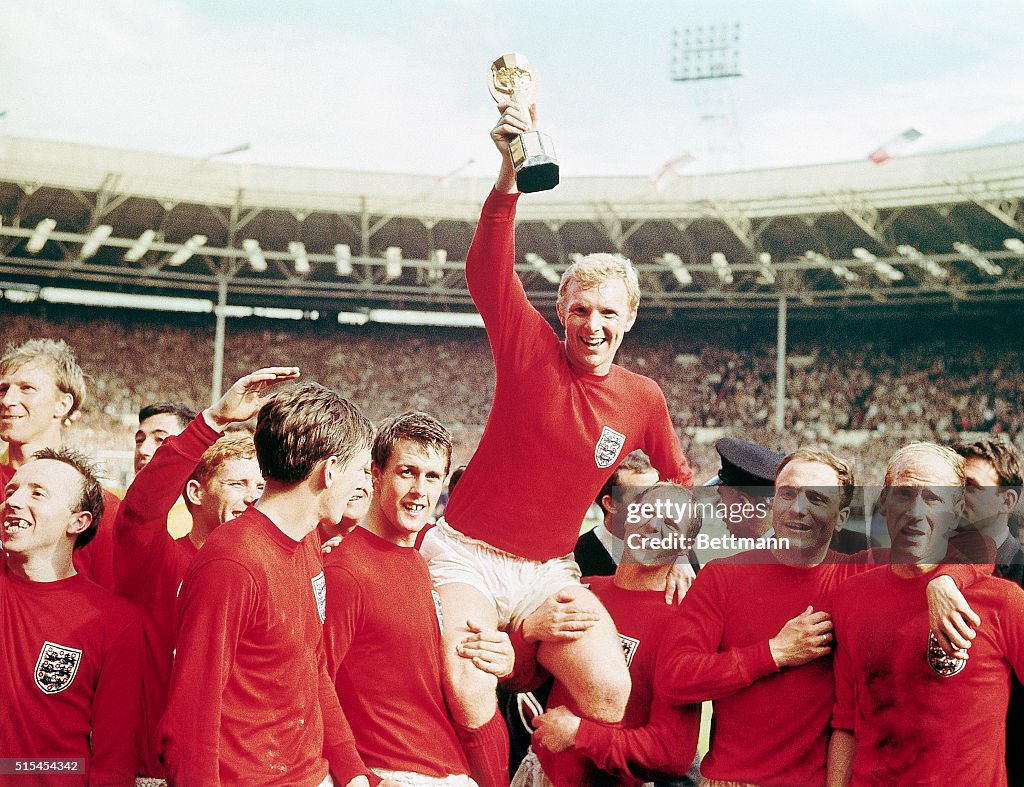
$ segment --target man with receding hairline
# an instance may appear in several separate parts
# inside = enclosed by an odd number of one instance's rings
[[[0,697],[4,697],[0,723],[0,758],[83,759],[85,769],[54,777],[51,771],[43,778],[69,784],[133,785],[136,771],[136,743],[143,659],[143,632],[133,606],[75,572],[72,551],[90,543],[103,512],[103,494],[90,463],[73,451],[44,448],[20,466],[4,487],[1,536],[4,562],[0,576]],[[18,783],[34,783],[30,776],[9,776]]]
[[[915,443],[896,452],[889,460],[879,506],[891,539],[891,564],[851,579],[837,592],[834,607],[837,648],[835,660],[836,695],[828,762],[829,787],[851,784],[946,784],[962,775],[973,784],[1007,784],[1004,731],[1011,673],[1024,676],[1024,591],[1011,583],[985,575],[964,591],[970,605],[983,619],[966,657],[946,655],[929,629],[929,616],[923,590],[936,575],[936,563],[942,559],[964,509],[964,460],[951,449],[929,443]]]
[[[778,465],[772,511],[776,547],[750,550],[706,564],[669,627],[658,668],[664,697],[678,703],[713,701],[715,722],[708,752],[700,767],[708,787],[734,784],[820,787],[825,779],[829,724],[833,695],[831,602],[838,588],[854,576],[874,568],[870,553],[848,556],[830,551],[831,537],[848,518],[856,483],[852,465],[831,453],[820,449],[799,449],[785,456]],[[947,599],[957,599],[951,576],[935,577],[931,591]],[[976,577],[972,566],[943,569],[967,584]],[[766,709],[770,709],[772,724],[764,725]],[[927,611],[924,585],[920,597]]]

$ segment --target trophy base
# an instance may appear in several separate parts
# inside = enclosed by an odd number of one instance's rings
[[[553,189],[559,182],[559,167],[551,139],[548,135],[535,131],[531,131],[522,134],[511,141],[510,150],[515,168],[517,188],[524,193],[529,193]]]
[[[556,161],[548,160],[547,161],[527,162],[516,174],[516,183],[519,190],[524,193],[530,193],[553,189],[559,182],[559,167]]]

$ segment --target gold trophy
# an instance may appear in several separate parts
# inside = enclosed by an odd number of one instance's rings
[[[510,151],[516,174],[517,187],[522,192],[527,193],[553,189],[559,182],[559,168],[552,141],[548,135],[532,129],[515,137],[510,144]],[[529,107],[533,104],[537,83],[536,71],[524,55],[517,53],[510,53],[502,56],[492,63],[487,88],[498,104],[507,101],[521,106],[529,117]]]

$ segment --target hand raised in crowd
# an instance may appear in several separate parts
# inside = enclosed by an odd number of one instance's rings
[[[578,639],[598,622],[599,616],[596,612],[576,604],[576,593],[570,588],[565,588],[547,599],[523,621],[523,636],[526,641],[564,642]]]
[[[508,635],[504,632],[493,629],[486,629],[471,620],[467,620],[467,626],[472,633],[463,639],[457,647],[457,653],[462,657],[472,660],[476,667],[500,679],[512,674],[515,661],[515,653]]]
[[[564,706],[560,706],[549,710],[534,719],[533,723],[536,728],[533,738],[536,744],[552,752],[557,753],[567,750],[574,746],[581,719]]]
[[[802,665],[831,652],[830,644],[833,638],[833,623],[829,614],[821,611],[815,612],[810,604],[801,614],[789,620],[775,637],[769,641],[772,657],[780,668]]]
[[[971,642],[976,636],[976,632],[972,626],[979,626],[982,620],[971,608],[952,578],[948,576],[939,576],[928,583],[926,589],[929,611],[929,620],[930,628],[943,651],[948,655],[964,659],[968,658]]]
[[[260,395],[267,389],[278,384],[296,379],[301,375],[298,367],[268,367],[262,368],[239,379],[231,386],[218,402],[202,412],[211,427],[218,431],[223,431],[229,424],[244,422],[255,416],[266,399]]]

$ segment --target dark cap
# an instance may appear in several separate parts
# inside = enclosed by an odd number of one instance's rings
[[[772,450],[750,441],[729,437],[719,439],[714,445],[721,458],[721,469],[718,474],[717,485],[748,487],[773,487],[778,465],[785,456],[784,452]]]

